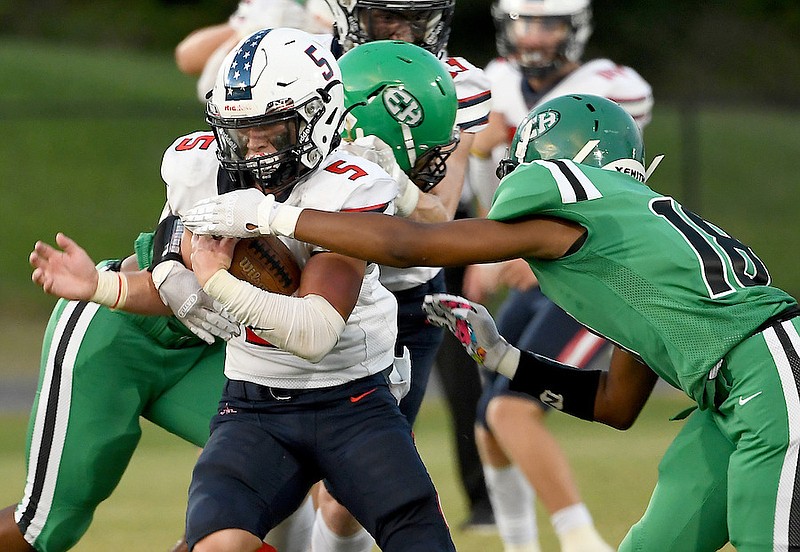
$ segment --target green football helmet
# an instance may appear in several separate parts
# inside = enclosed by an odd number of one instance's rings
[[[403,41],[374,41],[353,48],[338,60],[343,75],[345,108],[349,110],[342,135],[347,140],[352,141],[362,136],[375,135],[392,148],[397,164],[421,190],[428,191],[445,176],[445,161],[458,143],[458,133],[455,125],[457,98],[453,81],[442,62],[421,47]]]
[[[572,94],[554,98],[534,108],[518,126],[512,141],[507,158],[501,161],[497,171],[498,177],[503,178],[521,164],[538,160],[567,159],[587,165],[625,173],[644,183],[648,175],[644,167],[644,145],[641,132],[634,120],[625,110],[613,101],[599,96],[584,94]]]

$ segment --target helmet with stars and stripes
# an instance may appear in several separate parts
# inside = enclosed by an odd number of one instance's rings
[[[298,29],[279,28],[260,30],[243,39],[224,59],[207,105],[206,117],[217,139],[217,154],[220,162],[240,187],[259,186],[264,192],[285,196],[292,187],[318,167],[322,160],[340,143],[339,128],[344,111],[341,72],[332,53],[311,35]]]

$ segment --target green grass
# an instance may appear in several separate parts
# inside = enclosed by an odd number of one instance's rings
[[[123,255],[132,250],[132,243],[139,232],[155,227],[165,196],[159,170],[162,153],[177,136],[205,126],[202,105],[195,99],[194,80],[179,73],[169,57],[114,51],[96,51],[67,46],[0,39],[0,73],[16,77],[0,80],[0,111],[5,139],[0,142],[0,157],[7,161],[0,165],[0,235],[4,236],[0,253],[0,311],[45,313],[52,304],[29,280],[28,255],[37,238],[52,242],[56,231],[64,231],[85,246],[95,260]]]
[[[632,430],[622,432],[555,413],[548,418],[549,425],[570,458],[584,499],[592,512],[599,530],[613,544],[619,543],[632,523],[638,519],[646,506],[657,475],[657,462],[681,426],[681,422],[669,422],[668,418],[689,403],[679,395],[669,392],[654,395]],[[75,550],[79,552],[97,552],[109,550],[124,550],[132,552],[149,552],[166,549],[181,534],[186,493],[191,469],[196,457],[196,449],[153,425],[145,422],[142,441],[118,489],[98,510],[91,528]],[[483,536],[459,532],[458,525],[466,516],[465,501],[456,479],[448,416],[439,400],[429,400],[424,403],[415,432],[419,448],[440,493],[445,514],[451,526],[459,552],[482,552],[501,549],[498,536]],[[27,418],[21,415],[0,415],[0,507],[18,501],[23,489],[24,465],[24,443]],[[544,550],[557,550],[557,543],[546,513],[539,509],[540,534]]]

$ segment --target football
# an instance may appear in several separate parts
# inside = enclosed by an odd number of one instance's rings
[[[267,235],[253,238],[241,239],[236,245],[229,272],[236,277],[264,290],[291,296],[299,286],[301,270],[294,256],[287,246],[277,236]]]

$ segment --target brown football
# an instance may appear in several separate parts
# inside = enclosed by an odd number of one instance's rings
[[[254,238],[241,239],[236,245],[229,272],[236,277],[265,290],[290,296],[299,286],[301,270],[294,256],[287,246],[277,236],[267,235]]]

